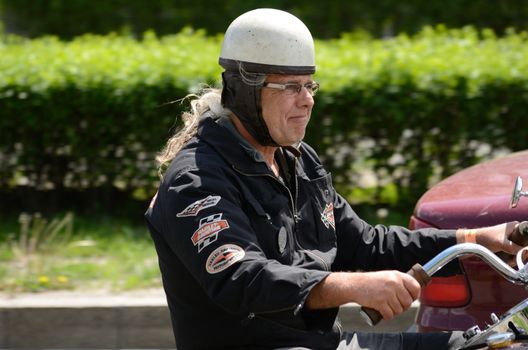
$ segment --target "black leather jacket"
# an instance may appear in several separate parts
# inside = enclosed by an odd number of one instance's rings
[[[204,117],[200,123],[197,135],[177,155],[164,177],[155,200],[145,215],[157,251],[178,349],[265,348],[300,346],[321,349],[335,349],[339,341],[341,329],[336,317],[338,309],[309,311],[302,306],[311,289],[332,271],[396,269],[404,271],[417,262],[423,263],[439,251],[456,243],[454,231],[421,230],[413,232],[401,227],[371,226],[359,218],[344,199],[333,189],[331,176],[322,166],[314,150],[303,142],[298,148],[281,148],[276,155],[282,165],[282,176],[277,178],[255,152],[229,130],[211,117]]]

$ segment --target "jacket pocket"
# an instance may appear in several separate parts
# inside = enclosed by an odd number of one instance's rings
[[[300,223],[301,233],[298,238],[302,245],[307,249],[313,248],[327,250],[336,247],[335,221],[333,204],[335,193],[332,184],[331,173],[315,179],[300,179],[299,184],[299,197],[301,222]]]
[[[261,203],[253,198],[246,198],[247,202],[251,208],[253,213],[247,215],[250,217],[251,225],[256,234],[259,245],[268,258],[277,260],[284,264],[291,264],[293,257],[293,238],[291,225],[288,225],[288,220],[282,219],[286,215],[285,211],[289,210],[287,201],[282,200],[283,197],[277,197],[273,203]],[[293,222],[293,218],[289,221]]]

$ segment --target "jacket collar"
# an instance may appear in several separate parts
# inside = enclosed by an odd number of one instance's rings
[[[210,115],[205,115],[200,122],[197,133],[198,138],[212,147],[229,163],[238,170],[250,174],[272,174],[271,170],[265,162],[261,154],[246,140],[241,136],[231,122],[226,120],[218,120],[218,117]],[[296,147],[281,147],[286,157],[298,157],[302,154]]]

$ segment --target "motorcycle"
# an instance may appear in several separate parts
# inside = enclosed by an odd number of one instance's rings
[[[524,259],[528,253],[528,220],[520,223],[510,239],[515,242],[526,246],[516,254],[517,269],[513,268],[494,253],[482,246],[472,243],[464,243],[453,246],[440,253],[424,265],[416,264],[407,273],[414,277],[422,287],[427,285],[433,275],[449,262],[457,258],[468,255],[475,255],[482,259],[507,280],[515,284],[524,285],[528,291],[528,265]],[[491,323],[482,331],[478,325],[469,328],[463,334],[465,342],[458,350],[483,349],[528,349],[528,297],[499,317],[495,313],[490,314]],[[522,191],[523,185],[522,178],[517,176],[510,203],[510,208],[516,208],[521,197],[528,196],[528,192]],[[378,323],[382,318],[378,311],[363,307],[360,313],[366,323],[372,326]]]

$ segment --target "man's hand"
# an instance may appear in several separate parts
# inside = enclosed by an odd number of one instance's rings
[[[522,247],[510,240],[511,235],[517,227],[519,223],[515,221],[511,222],[505,223],[494,226],[468,230],[469,229],[461,229],[457,230],[457,243],[461,243],[470,242],[482,245],[494,252],[505,252],[514,256]]]
[[[359,272],[349,273],[343,272],[331,274],[312,289],[306,301],[306,307],[310,309],[316,309],[336,307],[349,302],[354,302],[366,307],[369,307],[379,311],[385,320],[389,320],[405,311],[411,306],[412,302],[418,298],[421,288],[419,283],[412,277],[404,272],[392,271],[364,272]]]
[[[413,301],[419,297],[421,288],[420,284],[412,277],[404,272],[392,271],[383,271],[362,273],[360,277],[361,281],[354,289],[355,296],[353,301],[363,306],[378,310],[385,320],[389,320],[409,309]]]

